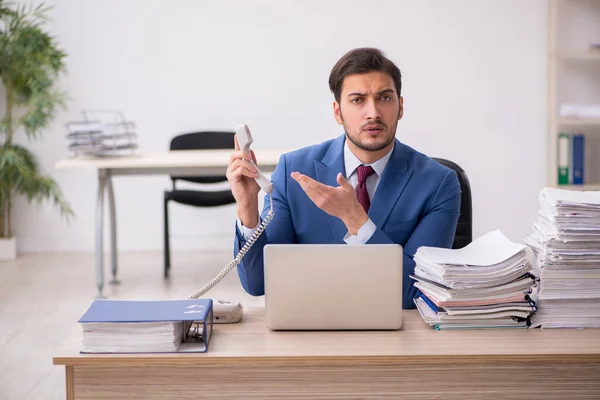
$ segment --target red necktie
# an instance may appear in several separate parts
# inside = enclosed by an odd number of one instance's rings
[[[360,165],[358,168],[358,184],[355,190],[358,201],[362,206],[364,210],[368,213],[370,205],[370,201],[366,186],[366,182],[367,178],[375,172],[371,166]]]

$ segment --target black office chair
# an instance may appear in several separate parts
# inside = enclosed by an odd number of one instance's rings
[[[433,158],[434,160],[447,167],[452,169],[457,173],[460,186],[462,192],[461,197],[460,215],[458,221],[454,240],[452,248],[457,249],[464,247],[472,242],[472,200],[470,184],[467,176],[464,170],[460,166],[453,162],[442,158]]]
[[[225,174],[214,176],[190,177],[171,176],[173,186],[172,190],[164,192],[164,277],[168,278],[171,265],[170,252],[168,202],[173,201],[182,204],[197,207],[213,207],[236,203],[230,189],[210,191],[202,190],[181,190],[176,188],[176,180],[182,180],[205,184],[223,182],[227,180]],[[205,131],[182,134],[171,139],[170,150],[197,150],[220,149],[234,149],[234,132],[226,132]]]

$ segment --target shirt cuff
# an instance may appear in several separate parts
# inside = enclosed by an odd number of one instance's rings
[[[259,221],[256,227],[254,229],[243,226],[240,219],[238,217],[237,219],[237,225],[238,229],[242,236],[242,237],[245,241],[249,240],[259,226],[261,222],[261,220],[259,217]]]
[[[358,230],[357,235],[350,235],[347,232],[343,240],[348,244],[365,244],[371,237],[375,233],[376,229],[376,225],[372,221],[371,219],[367,219],[369,220]]]

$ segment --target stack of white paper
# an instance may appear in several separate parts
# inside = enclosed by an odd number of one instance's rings
[[[533,232],[524,240],[534,251],[536,255],[535,267],[540,277],[539,311],[533,320],[534,326],[551,327],[600,327],[600,192],[585,192],[545,188],[539,193],[540,209],[537,222],[533,226]]]
[[[464,329],[510,327],[527,327],[530,323],[530,318],[537,308],[533,291],[536,286],[536,277],[532,274],[531,251],[525,246],[510,241],[497,229],[481,237],[462,249],[447,249],[428,247],[420,247],[415,254],[415,275],[411,277],[417,281],[415,285],[421,293],[414,301],[424,321],[438,329]]]
[[[563,103],[560,107],[559,114],[561,117],[570,118],[599,119],[600,119],[600,104],[587,104],[567,103]]]

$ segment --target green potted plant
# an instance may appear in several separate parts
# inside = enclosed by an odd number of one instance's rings
[[[24,134],[28,140],[39,139],[43,131],[55,116],[58,109],[64,106],[66,95],[54,87],[59,76],[64,70],[64,59],[66,55],[57,45],[54,38],[43,29],[49,8],[42,4],[36,7],[8,3],[4,0],[0,0],[0,92],[3,96],[4,110],[0,110],[0,259],[14,259],[16,255],[16,243],[11,215],[11,209],[15,195],[23,195],[29,202],[50,200],[58,207],[62,215],[68,218],[73,215],[73,211],[65,200],[56,182],[49,176],[43,173],[34,154],[16,140],[18,134]]]

